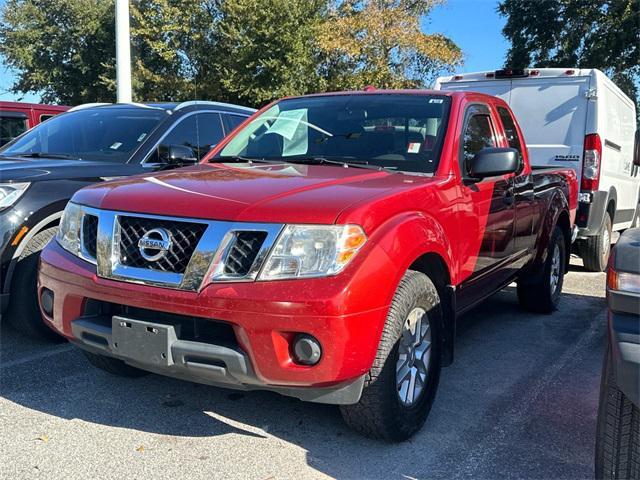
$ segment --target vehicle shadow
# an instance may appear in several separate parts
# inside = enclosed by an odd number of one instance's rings
[[[133,379],[115,377],[89,366],[79,350],[68,344],[52,346],[30,341],[2,325],[0,340],[0,396],[16,405],[66,420],[79,419],[87,423],[160,434],[166,436],[216,438],[227,435],[239,435],[256,442],[292,444],[306,450],[306,464],[315,471],[337,478],[510,478],[581,478],[591,476],[596,403],[604,332],[604,299],[570,294],[564,297],[559,311],[552,315],[534,315],[521,312],[512,289],[506,289],[460,319],[454,365],[443,370],[437,399],[425,427],[410,441],[394,445],[359,437],[343,424],[337,407],[307,403],[266,392],[238,392],[184,382],[154,375]]]

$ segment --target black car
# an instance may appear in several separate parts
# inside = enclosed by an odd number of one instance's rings
[[[602,375],[598,416],[595,469],[596,479],[640,479],[640,229],[636,228],[624,231],[613,250],[607,272],[608,338]]]
[[[77,107],[39,125],[0,148],[0,247],[1,277],[0,308],[12,325],[24,333],[52,338],[54,334],[42,322],[36,299],[36,274],[39,252],[54,235],[65,205],[76,191],[87,185],[109,179],[187,165],[198,161],[227,134],[252,114],[254,109],[216,102],[193,101],[176,104],[94,104]]]

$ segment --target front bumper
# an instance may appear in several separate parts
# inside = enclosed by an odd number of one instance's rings
[[[374,282],[358,287],[357,283],[364,279],[373,280],[371,270],[388,268],[386,255],[381,255],[377,262],[362,262],[359,268],[350,275],[342,274],[333,278],[284,281],[211,284],[199,292],[189,292],[121,282],[97,277],[94,266],[67,253],[55,242],[51,242],[42,253],[39,280],[39,292],[45,287],[54,293],[53,315],[45,317],[50,326],[83,349],[122,359],[133,366],[158,373],[201,383],[246,389],[267,389],[306,400],[327,403],[355,403],[360,397],[365,375],[372,365],[388,309],[389,296],[385,286]],[[86,304],[96,301],[169,314],[190,316],[230,325],[238,342],[230,346],[181,339],[178,334],[166,347],[170,362],[155,362],[151,356],[134,358],[120,355],[114,347],[112,317],[87,316]],[[305,333],[317,338],[322,346],[322,359],[314,366],[299,365],[292,360],[290,342],[297,333]],[[152,319],[147,326],[155,325]]]

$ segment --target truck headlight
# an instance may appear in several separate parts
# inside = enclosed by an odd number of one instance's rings
[[[24,193],[27,189],[31,183],[25,182],[23,183],[0,183],[0,210],[12,206]]]
[[[266,261],[258,280],[270,280],[296,278],[322,277],[336,274],[343,270],[367,241],[366,235],[360,226],[354,225],[286,225]]]
[[[56,237],[59,244],[65,249],[74,255],[79,256],[81,247],[80,242],[80,233],[82,217],[82,210],[80,206],[70,201],[65,208],[59,225],[59,229]]]

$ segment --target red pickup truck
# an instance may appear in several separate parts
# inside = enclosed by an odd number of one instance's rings
[[[42,313],[50,326],[83,349],[92,364],[113,373],[134,376],[148,371],[203,383],[241,389],[266,389],[314,402],[339,404],[346,422],[365,435],[397,441],[408,438],[423,425],[436,394],[441,368],[452,363],[457,316],[515,280],[521,306],[540,312],[551,312],[558,303],[569,256],[577,199],[576,177],[571,169],[531,170],[521,132],[507,104],[497,98],[477,93],[417,91],[370,91],[305,96],[276,101],[248,119],[195,167],[99,184],[79,190],[65,209],[58,236],[42,252],[38,290]]]

